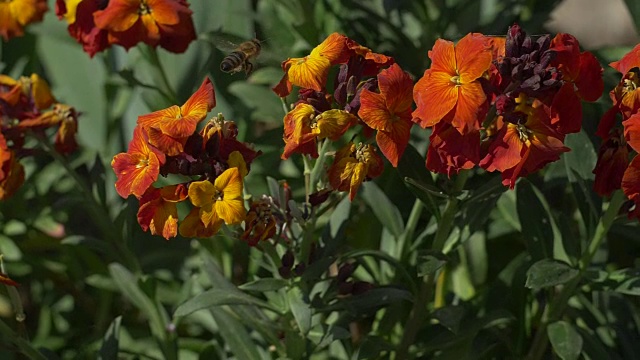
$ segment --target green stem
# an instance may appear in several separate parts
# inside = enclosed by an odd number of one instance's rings
[[[47,358],[34,348],[24,339],[18,336],[4,321],[0,320],[0,334],[2,334],[2,337],[12,343],[17,347],[19,351],[30,359],[39,359],[46,360]]]
[[[396,352],[395,359],[407,359],[409,354],[409,347],[414,343],[416,335],[420,329],[427,314],[427,304],[431,296],[431,292],[436,278],[436,274],[429,274],[424,277],[417,295],[414,301],[410,316],[404,327],[404,333],[400,344]],[[448,238],[453,227],[455,218],[458,212],[458,206],[460,201],[454,195],[449,198],[442,216],[438,222],[438,225],[432,246],[432,250],[439,252],[443,250],[445,243]],[[452,193],[457,194],[463,189],[469,175],[469,170],[460,172],[455,180]]]
[[[413,240],[413,236],[418,223],[422,214],[424,207],[423,203],[420,199],[416,199],[406,224],[404,232],[398,241],[398,247],[400,250],[399,258],[403,259],[407,256],[409,248],[407,244],[409,240]]]
[[[543,358],[548,344],[547,328],[549,324],[553,323],[559,320],[567,307],[569,299],[574,295],[584,274],[590,265],[593,258],[605,238],[626,198],[622,191],[617,190],[611,198],[606,211],[599,221],[592,239],[587,250],[582,256],[579,262],[579,274],[569,282],[561,289],[559,294],[554,298],[544,315],[541,323],[535,335],[529,352],[526,359],[531,360],[537,360]]]
[[[156,85],[158,85],[158,89],[162,95],[166,98],[169,103],[174,104],[178,104],[178,97],[177,95],[171,86],[166,73],[158,55],[156,48],[149,46],[148,45],[147,50],[148,58],[151,65],[156,69],[161,83]]]
[[[61,165],[76,184],[78,190],[82,195],[85,200],[85,204],[91,214],[92,219],[96,222],[102,234],[104,240],[113,239],[113,243],[120,256],[123,256],[125,262],[131,270],[139,271],[138,262],[126,247],[120,232],[116,228],[111,219],[110,215],[103,206],[101,206],[94,196],[91,190],[77,172],[72,168],[67,160],[57,152],[45,137],[38,133],[32,132],[33,136],[36,138],[40,145],[57,163]]]

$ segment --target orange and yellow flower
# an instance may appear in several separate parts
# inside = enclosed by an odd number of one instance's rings
[[[129,144],[128,151],[124,153],[117,154],[113,159],[111,164],[117,177],[115,188],[119,195],[125,198],[132,194],[139,198],[143,195],[152,184],[156,181],[159,174],[160,166],[164,163],[166,159],[164,154],[153,146],[148,143],[148,138],[144,129],[138,126],[134,130],[133,138]]]
[[[243,188],[242,178],[238,169],[234,167],[226,170],[215,179],[213,183],[208,180],[192,182],[189,187],[188,194],[193,205],[199,208],[199,217],[205,227],[217,226],[223,222],[227,224],[239,224],[244,220],[246,212],[242,196]]]
[[[215,105],[215,95],[213,86],[210,80],[206,78],[198,90],[187,100],[183,106],[179,107],[177,105],[145,115],[139,116],[137,124],[147,130],[149,137],[149,142],[169,156],[174,156],[179,154],[183,151],[184,145],[188,137],[192,135],[195,131],[199,122],[203,120],[207,114]]]
[[[375,93],[366,89],[361,92],[360,99],[361,103],[358,116],[370,127],[377,130],[376,141],[381,151],[394,167],[397,167],[398,162],[408,144],[412,122],[411,114],[413,81],[409,75],[400,68],[396,63],[378,74],[378,86],[381,93]]]
[[[522,121],[518,123],[505,122],[497,134],[487,151],[487,155],[481,160],[480,165],[488,171],[498,170],[502,173],[503,183],[513,189],[518,178],[525,176],[540,169],[549,163],[558,160],[560,154],[570,150],[563,145],[564,135],[553,129],[550,124],[550,116],[547,109],[538,99],[530,103],[525,95],[521,94],[518,98],[516,112],[522,114]]]
[[[179,184],[158,188],[150,187],[143,195],[140,199],[140,205],[137,216],[139,224],[144,231],[150,230],[152,235],[160,235],[167,239],[171,238],[176,236],[178,231],[178,220],[177,203],[183,201],[187,198],[187,189],[183,184]]]
[[[351,142],[336,152],[335,159],[328,172],[330,183],[333,188],[339,191],[349,191],[350,200],[353,200],[361,184],[365,181],[381,175],[384,169],[382,158],[376,152],[374,147],[369,144],[361,144],[356,145]]]
[[[280,97],[284,97],[291,93],[292,85],[312,89],[316,91],[323,91],[327,80],[329,68],[342,60],[345,49],[345,42],[347,38],[343,35],[336,33],[332,33],[320,44],[313,49],[309,55],[302,58],[289,58],[282,63],[282,68],[285,74],[281,80],[273,89]]]
[[[245,219],[245,230],[240,238],[244,240],[251,246],[255,246],[258,242],[266,240],[273,237],[275,235],[277,222],[275,217],[272,212],[271,207],[272,206],[270,201],[266,196],[258,200],[253,201]]]
[[[108,40],[110,44],[116,43],[128,49],[134,46],[139,42],[143,42],[151,46],[160,46],[170,51],[178,53],[184,52],[192,40],[196,40],[195,30],[191,16],[192,12],[188,7],[188,3],[183,0],[111,0],[104,10],[95,11],[94,20],[97,27],[108,31]]]
[[[455,45],[449,41],[438,39],[432,50],[427,54],[432,61],[431,68],[425,71],[424,75],[416,84],[413,91],[413,95],[417,108],[413,113],[413,121],[419,124],[424,128],[432,126],[441,121],[449,122],[462,133],[479,129],[478,112],[487,97],[478,79],[489,69],[492,59],[492,48],[483,35],[470,33],[464,37]]]
[[[24,35],[24,27],[31,23],[41,21],[48,8],[46,0],[5,0],[0,2],[0,34],[6,42],[13,37]]]
[[[356,116],[343,110],[333,109],[318,114],[315,108],[309,104],[299,103],[296,107],[287,114],[284,119],[284,133],[285,149],[282,155],[282,159],[286,159],[294,152],[298,152],[317,156],[316,141],[326,138],[336,140],[345,133],[348,129],[356,124],[357,120]]]
[[[6,75],[0,75],[0,86],[7,88],[7,90],[0,92],[0,99],[6,101],[9,105],[14,106],[18,103],[23,96],[27,103],[33,103],[38,111],[49,108],[54,103],[55,99],[52,94],[47,82],[35,73],[28,77],[21,77],[17,80],[14,79]]]
[[[205,226],[200,217],[200,209],[195,206],[189,213],[181,222],[179,228],[179,232],[181,236],[188,238],[207,238],[212,236],[216,234],[220,229],[224,221],[219,221],[209,226]]]

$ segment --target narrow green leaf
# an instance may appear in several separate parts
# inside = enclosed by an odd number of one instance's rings
[[[362,194],[364,199],[370,207],[378,219],[393,235],[397,237],[401,236],[404,230],[404,225],[401,214],[398,209],[389,199],[379,187],[373,182],[368,182],[363,185],[363,190]]]
[[[309,331],[311,327],[311,320],[312,312],[310,307],[308,303],[303,300],[303,295],[301,291],[298,287],[293,287],[288,291],[287,295],[289,303],[289,307],[295,319],[301,334],[306,335]]]
[[[288,281],[282,279],[270,278],[263,278],[247,283],[238,286],[239,289],[246,291],[254,291],[261,292],[272,291],[276,291],[288,285]]]
[[[444,326],[456,335],[459,331],[465,314],[465,309],[461,306],[446,306],[435,310],[432,315],[434,319],[436,319]]]
[[[199,310],[216,307],[224,305],[253,305],[272,310],[277,313],[279,311],[269,304],[263,301],[238,291],[231,291],[223,289],[215,288],[201,293],[190,299],[178,307],[173,315],[176,317],[182,317]]]
[[[527,272],[527,278],[525,286],[534,290],[566,283],[579,274],[578,270],[571,267],[567,264],[558,260],[548,259],[544,259],[532,265]]]
[[[563,360],[577,360],[582,350],[583,340],[581,336],[573,327],[570,323],[563,321],[559,321],[549,325],[547,329],[547,334],[555,352]]]
[[[345,310],[353,314],[366,314],[378,308],[402,301],[413,301],[412,295],[409,291],[389,287],[384,288],[376,288],[368,291],[360,295],[351,297],[328,306],[320,310],[324,312],[340,310]]]
[[[446,264],[446,260],[437,257],[433,255],[418,256],[418,276],[422,277],[429,275],[433,275],[441,268]]]
[[[254,342],[246,328],[239,321],[223,308],[214,308],[210,310],[218,326],[218,330],[236,359],[246,359],[250,360],[257,359],[261,359],[260,355],[257,349],[259,345]]]
[[[530,183],[526,179],[522,179],[518,184],[516,189],[517,201],[516,200],[518,216],[521,226],[522,235],[525,240],[529,252],[534,260],[552,257],[552,253],[554,237],[552,225],[552,217],[548,210],[546,202],[535,186]]]
[[[102,345],[98,353],[98,359],[103,360],[117,360],[118,356],[120,331],[122,316],[118,316],[113,320],[104,336]]]

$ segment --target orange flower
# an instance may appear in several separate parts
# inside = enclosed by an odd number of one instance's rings
[[[6,42],[11,38],[17,36],[21,36],[24,34],[23,27],[34,22],[38,22],[42,20],[44,14],[48,9],[47,0],[5,0],[0,2],[0,34]]]
[[[550,116],[542,103],[536,99],[530,104],[524,93],[519,95],[515,112],[522,114],[522,122],[517,124],[505,122],[488,149],[487,154],[479,164],[488,171],[493,171],[497,170],[502,172],[503,183],[514,189],[517,178],[525,176],[540,169],[549,163],[558,160],[560,153],[570,151],[563,145],[564,135],[553,129],[550,125]]]
[[[479,34],[470,33],[460,40],[454,48],[453,42],[438,39],[432,50],[427,54],[432,61],[431,68],[425,71],[424,76],[415,84],[413,96],[418,108],[413,112],[413,121],[420,124],[424,128],[432,126],[442,120],[449,122],[462,134],[471,130],[476,130],[480,127],[477,114],[480,107],[486,101],[486,96],[478,79],[489,69],[492,59],[492,50],[485,37]]]
[[[382,174],[384,169],[383,162],[373,146],[369,144],[365,145],[361,143],[356,145],[350,142],[336,153],[335,159],[328,172],[331,185],[334,189],[341,191],[349,191],[350,200],[353,200],[362,182],[369,180]]]
[[[57,125],[59,126],[56,136],[55,142],[56,150],[61,153],[66,154],[70,153],[76,150],[78,146],[75,137],[78,125],[77,120],[78,115],[74,108],[64,104],[56,104],[53,109],[44,113],[37,118],[31,119],[26,119],[18,123],[18,127],[26,128],[39,127],[49,127]]]
[[[145,130],[138,126],[134,129],[133,138],[129,144],[128,152],[117,154],[112,160],[111,165],[117,177],[115,185],[117,191],[119,195],[125,198],[132,194],[140,198],[157,178],[159,174],[160,167],[165,161],[165,155],[154,147],[148,144],[148,138]]]
[[[7,199],[13,195],[23,183],[25,174],[23,166],[19,163],[15,153],[8,148],[6,141],[1,132],[0,135],[0,200],[4,200]]]
[[[360,98],[361,104],[358,114],[363,121],[370,127],[377,130],[376,139],[379,148],[395,168],[408,143],[412,124],[411,119],[412,93],[413,82],[410,76],[400,68],[396,63],[378,74],[378,86],[380,90],[380,94],[364,89],[361,93]]]
[[[216,234],[220,229],[224,221],[220,220],[214,223],[209,226],[205,226],[200,217],[200,208],[194,207],[190,212],[182,221],[179,227],[179,232],[181,236],[188,238],[207,238],[212,236]]]
[[[184,52],[191,41],[195,40],[195,32],[191,16],[192,12],[185,0],[111,0],[105,9],[94,12],[94,20],[97,27],[107,30],[109,43],[116,43],[128,49],[134,46],[140,41],[154,47],[159,45],[170,51],[178,53]]]
[[[629,72],[632,68],[640,67],[640,44],[638,44],[628,53],[623,56],[620,60],[610,63],[609,65],[620,72],[620,73],[625,74]]]
[[[199,89],[188,99],[182,107],[174,105],[166,109],[161,110],[145,115],[139,116],[137,123],[148,131],[149,137],[149,142],[168,155],[173,156],[180,154],[183,150],[187,138],[193,134],[196,130],[198,123],[204,119],[209,111],[215,106],[215,95],[213,86],[209,78],[206,78]]]
[[[108,1],[96,0],[56,0],[56,14],[59,19],[65,19],[68,24],[67,28],[70,35],[76,39],[78,43],[82,44],[84,50],[91,58],[97,53],[109,47],[108,34],[106,30],[98,28],[95,23],[93,13],[99,10],[103,10],[108,4]]]
[[[207,227],[213,226],[222,220],[227,224],[238,224],[244,220],[246,212],[242,196],[243,186],[242,178],[238,169],[234,167],[226,170],[215,179],[214,184],[207,180],[193,182],[189,187],[188,194],[193,205],[200,208],[199,212],[199,216],[206,228]]]
[[[29,77],[21,77],[17,80],[5,75],[0,75],[0,86],[4,86],[9,88],[8,91],[0,93],[0,99],[7,101],[8,105],[15,106],[18,102],[22,95],[35,105],[38,110],[42,110],[48,108],[53,104],[55,100],[46,81],[34,73]]]
[[[303,58],[289,58],[282,63],[282,68],[285,74],[279,83],[272,89],[281,97],[285,97],[290,93],[293,85],[318,91],[324,91],[330,66],[337,64],[341,60],[345,47],[345,43],[346,37],[337,33],[332,33],[319,45],[313,49],[311,53]]]
[[[285,149],[282,155],[282,159],[287,159],[293,152],[297,152],[313,154],[316,139],[320,140],[326,138],[336,140],[346,132],[351,127],[357,123],[357,119],[354,115],[342,110],[334,109],[326,111],[316,115],[316,110],[313,106],[303,103],[299,103],[296,107],[287,114],[284,119],[284,133]],[[310,153],[303,150],[312,150]]]
[[[139,224],[144,231],[150,229],[152,235],[160,235],[167,239],[176,236],[178,231],[177,222],[178,224],[178,216],[176,203],[185,200],[187,196],[187,188],[182,184],[167,186],[160,188],[149,187],[140,199],[140,205],[137,216]]]

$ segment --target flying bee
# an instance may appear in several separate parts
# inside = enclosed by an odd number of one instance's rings
[[[242,71],[244,71],[247,76],[253,71],[253,64],[251,60],[256,58],[260,54],[261,48],[261,43],[258,39],[254,39],[244,42],[238,45],[237,48],[224,58],[221,63],[220,66],[221,71],[233,74]]]

